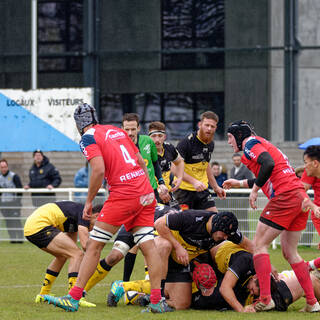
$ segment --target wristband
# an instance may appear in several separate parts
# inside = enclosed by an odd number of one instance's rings
[[[160,185],[165,184],[164,180],[162,179],[164,178],[159,178],[158,181],[159,186]]]
[[[244,181],[242,180],[240,180],[240,187],[243,187],[244,185]]]

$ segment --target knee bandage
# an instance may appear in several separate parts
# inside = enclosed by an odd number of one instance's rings
[[[121,252],[123,256],[127,256],[126,255],[130,249],[130,246],[125,243],[126,242],[121,241],[117,241],[119,240],[115,241],[112,249],[113,249],[117,250]]]
[[[94,226],[93,230],[90,233],[90,238],[96,241],[102,242],[104,243],[108,242],[112,238],[113,234],[101,228]]]
[[[155,239],[154,238],[154,228],[152,227],[143,227],[136,231],[137,232],[133,233],[134,239],[135,244],[138,245],[144,242]]]

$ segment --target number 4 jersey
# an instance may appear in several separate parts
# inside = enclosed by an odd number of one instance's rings
[[[139,151],[128,136],[126,132],[119,128],[109,125],[96,125],[86,131],[80,142],[80,147],[84,155],[88,161],[97,156],[102,156],[105,164],[105,177],[107,181],[110,194],[109,199],[114,199],[135,198],[153,191],[148,178],[143,170],[140,166],[136,155]]]

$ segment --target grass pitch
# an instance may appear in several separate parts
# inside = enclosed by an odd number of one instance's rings
[[[297,311],[304,306],[306,300],[302,299],[291,305],[288,312],[273,312],[254,314],[241,314],[230,311],[226,312],[189,310],[163,314],[141,314],[141,308],[137,306],[125,306],[121,300],[116,308],[106,307],[106,297],[109,291],[111,282],[118,279],[122,279],[123,262],[114,267],[106,278],[90,291],[87,300],[97,304],[97,308],[80,308],[78,312],[68,313],[51,305],[41,304],[34,304],[34,298],[39,292],[46,269],[52,258],[49,254],[28,243],[20,244],[11,244],[7,242],[0,242],[0,320],[30,320],[37,319],[45,320],[88,319],[92,320],[111,319],[150,319],[200,320],[213,319],[217,320],[252,319],[299,319],[317,319],[319,314],[302,314]],[[53,287],[52,292],[59,296],[67,293],[67,269],[65,265]],[[290,268],[288,264],[282,257],[280,249],[274,250],[270,249],[271,261],[279,271]],[[130,279],[144,279],[143,257],[139,253],[132,278]],[[310,260],[320,255],[319,251],[314,248],[300,248],[299,252],[305,260]],[[109,243],[104,250],[102,255],[106,256],[112,247]]]

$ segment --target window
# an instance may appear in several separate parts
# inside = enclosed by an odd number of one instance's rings
[[[212,48],[213,47],[224,48],[224,0],[162,0],[162,49]],[[224,68],[224,52],[217,53],[188,53],[166,54],[162,54],[162,65],[163,69],[213,68]]]
[[[101,110],[101,123],[121,126],[122,118],[123,113],[130,112],[134,112],[138,113],[140,117],[141,133],[146,134],[148,129],[148,124],[153,121],[161,121],[166,124],[167,132],[167,138],[170,140],[179,140],[191,132],[197,129],[197,124],[200,118],[202,112],[210,110],[215,112],[220,118],[217,131],[215,136],[215,140],[224,139],[224,96],[222,92],[218,93],[142,93],[129,95],[111,94],[106,95],[100,100]]]
[[[82,51],[83,43],[83,7],[82,0],[76,0],[72,1],[38,1],[38,54],[47,54],[49,55],[53,53],[64,54],[77,51]],[[39,72],[82,72],[82,57],[67,56],[55,57],[49,56],[38,59],[38,66]]]

